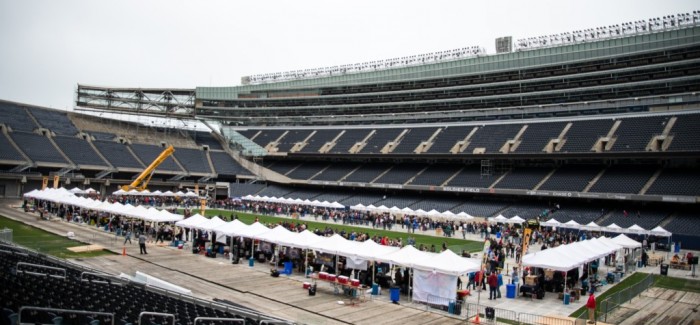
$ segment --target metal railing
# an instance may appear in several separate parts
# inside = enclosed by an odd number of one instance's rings
[[[602,301],[598,303],[596,319],[603,322],[608,322],[608,319],[612,319],[612,314],[619,309],[626,303],[631,301],[653,285],[655,281],[655,278],[653,274],[648,274],[644,279],[630,286],[607,297]],[[579,320],[583,315],[579,315]]]
[[[164,318],[171,319],[171,325],[174,325],[176,320],[175,315],[167,313],[152,312],[144,311],[139,314],[138,320],[138,324],[145,324],[142,322],[143,316],[147,315],[151,316],[155,316]]]
[[[494,321],[495,323],[502,322],[506,319],[512,323],[518,323],[519,320],[518,315],[515,311],[491,307],[493,310],[493,315],[490,315],[486,310],[487,306],[483,305],[479,305],[471,303],[465,303],[464,305],[466,320],[475,320],[477,313],[480,319],[491,321]]]
[[[26,274],[37,275],[43,275],[55,277],[66,278],[67,272],[65,268],[60,268],[42,265],[29,263],[25,262],[18,262],[16,266],[16,270],[19,274],[21,272]],[[31,267],[39,269],[53,270],[55,271],[62,272],[62,276],[60,275],[45,273],[41,273],[29,270],[24,270],[24,267]]]
[[[217,321],[217,323],[223,322],[223,323],[244,324],[245,324],[245,320],[244,319],[236,318],[226,318],[206,317],[195,317],[193,325],[197,325],[199,321],[204,321],[208,320],[213,321]]]
[[[40,312],[53,313],[60,318],[62,314],[71,314],[93,316],[95,315],[108,316],[111,321],[111,325],[115,325],[115,318],[114,313],[100,312],[94,311],[78,310],[74,310],[51,308],[39,307],[27,306],[23,306],[25,307],[20,307],[18,315],[18,320],[17,324],[23,324],[22,317],[25,311],[35,311]],[[38,322],[35,319],[31,324]]]

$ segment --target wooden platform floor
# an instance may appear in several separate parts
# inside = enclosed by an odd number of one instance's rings
[[[335,295],[331,288],[319,283],[316,296],[309,296],[307,291],[302,288],[303,277],[270,277],[268,265],[258,265],[252,268],[245,264],[231,264],[220,258],[209,258],[172,247],[159,247],[151,244],[147,245],[148,254],[140,256],[137,241],[133,240],[134,244],[126,244],[127,256],[121,256],[123,239],[116,241],[114,235],[95,228],[62,222],[37,222],[35,216],[2,205],[0,213],[13,219],[24,221],[43,229],[61,235],[73,230],[78,238],[86,239],[92,244],[99,244],[119,255],[95,257],[72,260],[76,263],[112,274],[126,273],[132,275],[138,270],[191,290],[195,296],[210,300],[214,298],[225,299],[274,316],[304,324],[399,324],[403,325],[422,324],[463,324],[465,320],[448,315],[391,303],[387,301],[370,299],[360,304],[337,304],[344,299],[344,295]]]
[[[644,292],[638,297],[623,305],[616,311],[608,315],[607,323],[625,325],[644,325],[667,324],[695,324],[700,323],[700,294],[691,292],[678,291],[656,287],[652,287]]]

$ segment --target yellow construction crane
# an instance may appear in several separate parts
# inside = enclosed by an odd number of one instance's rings
[[[175,152],[174,147],[170,145],[142,172],[131,184],[122,186],[122,190],[127,191],[134,189],[138,191],[142,191],[146,189],[148,184],[151,179],[156,168],[170,156]]]

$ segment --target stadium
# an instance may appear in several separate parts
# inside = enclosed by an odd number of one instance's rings
[[[448,324],[495,321],[520,324],[583,324],[587,315],[574,314],[586,301],[563,305],[549,292],[558,317],[532,308],[531,302],[491,304],[473,294],[455,310],[457,303],[403,296],[410,303],[392,304],[387,295],[374,295],[354,309],[337,304],[337,292],[319,290],[315,297],[299,289],[308,278],[305,267],[287,277],[270,277],[267,266],[231,265],[229,253],[212,259],[175,247],[151,245],[148,260],[135,254],[135,247],[120,244],[110,228],[65,222],[36,221],[41,209],[27,210],[27,205],[41,200],[25,193],[46,191],[50,187],[96,191],[91,197],[147,205],[154,192],[180,193],[161,201],[175,213],[196,213],[200,208],[227,221],[236,214],[279,215],[279,223],[325,222],[329,228],[356,223],[348,217],[357,211],[390,221],[403,236],[404,215],[462,230],[468,222],[520,217],[524,224],[576,232],[623,233],[667,257],[677,249],[700,251],[700,224],[697,220],[700,180],[700,11],[654,19],[518,40],[509,37],[497,39],[498,53],[489,54],[478,46],[362,63],[241,77],[241,86],[182,89],[111,87],[77,84],[73,112],[0,100],[0,195],[4,203],[0,214],[58,235],[80,233],[79,242],[98,245],[117,254],[65,261],[6,241],[2,245],[2,325],[18,319],[23,323],[89,324],[224,324],[228,322],[251,324],[362,324],[379,322],[383,323]],[[657,315],[644,314],[644,304],[653,304],[659,289],[648,278],[634,285],[635,295],[595,317],[601,322],[620,324],[692,324],[700,319],[695,305],[668,296]],[[125,280],[118,273],[149,272],[172,285],[152,286]],[[476,231],[467,237],[481,244],[469,253],[483,253],[483,239]],[[432,224],[418,233],[429,236],[446,228]],[[295,291],[294,304],[277,295],[277,290]],[[690,269],[672,270],[671,274],[686,278]],[[193,290],[194,296],[178,293],[179,286]],[[317,216],[318,209],[339,217]],[[314,212],[298,214],[285,207]],[[658,267],[649,267],[645,273],[659,273]],[[684,299],[698,299],[696,291]],[[198,199],[186,201],[186,192]]]

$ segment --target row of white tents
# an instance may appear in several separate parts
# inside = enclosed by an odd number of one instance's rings
[[[635,224],[627,228],[622,228],[614,223],[607,226],[600,226],[594,222],[591,222],[585,225],[581,225],[576,222],[577,221],[571,220],[565,223],[561,223],[553,218],[541,224],[543,226],[562,228],[576,229],[592,231],[633,234],[646,235],[653,235],[663,237],[670,237],[672,234],[660,226],[658,226],[651,230],[647,230]]]
[[[152,222],[173,222],[183,220],[185,216],[171,213],[165,210],[159,210],[152,207],[137,206],[133,206],[129,204],[113,203],[77,196],[72,192],[63,188],[54,189],[48,188],[43,190],[34,190],[24,194],[24,197],[38,199],[63,204],[73,205],[84,209],[124,216]]]
[[[465,212],[461,212],[456,214],[448,210],[441,212],[434,209],[427,211],[420,209],[413,210],[413,209],[406,207],[401,209],[395,206],[389,208],[383,205],[377,206],[371,205],[365,206],[361,204],[358,204],[350,207],[352,210],[365,211],[384,213],[384,212],[408,215],[412,215],[434,217],[440,217],[450,219],[462,219],[464,220],[473,219],[474,217]]]
[[[112,193],[112,195],[119,196],[126,196],[124,195],[133,196],[147,196],[170,197],[187,197],[196,198],[200,196],[195,193],[190,191],[186,192],[181,191],[175,192],[170,191],[162,192],[158,190],[152,192],[148,190],[138,191],[134,189],[127,191],[120,189]]]
[[[251,201],[262,202],[266,202],[288,204],[292,204],[313,206],[330,208],[337,209],[344,209],[345,206],[337,202],[319,201],[317,200],[311,201],[307,199],[303,200],[299,198],[294,199],[290,198],[278,197],[271,196],[273,197],[254,195],[256,196],[248,195],[241,198],[242,199]]]

